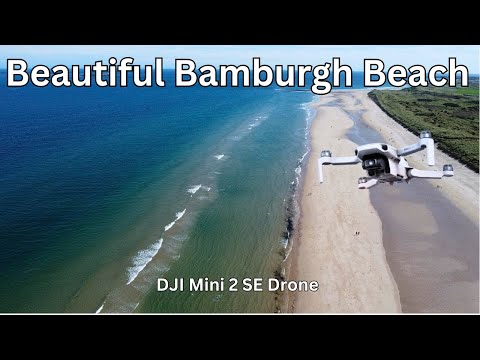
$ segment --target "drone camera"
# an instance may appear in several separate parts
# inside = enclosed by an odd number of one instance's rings
[[[358,180],[358,184],[366,183],[368,181],[367,177],[360,177]]]
[[[363,169],[368,170],[376,170],[385,169],[386,166],[385,159],[381,158],[371,158],[363,161],[362,165]]]
[[[327,150],[323,150],[322,152],[321,150],[321,154],[320,157],[331,157],[332,155],[331,151]]]

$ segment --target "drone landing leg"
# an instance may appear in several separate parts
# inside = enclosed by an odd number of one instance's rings
[[[358,186],[359,189],[368,189],[376,185],[377,185],[378,181],[377,179],[369,179],[368,181],[359,183]]]

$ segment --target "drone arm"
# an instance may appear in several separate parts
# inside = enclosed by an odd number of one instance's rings
[[[324,164],[327,165],[351,165],[359,163],[361,161],[357,156],[339,157],[323,156],[318,159],[318,172],[319,182],[323,184],[323,174],[322,167]]]
[[[356,156],[349,156],[347,157],[331,157],[331,159],[330,163],[333,165],[352,165],[361,162],[361,160]]]
[[[445,176],[445,177],[449,177],[453,176],[453,170],[435,171],[422,170],[411,168],[408,172],[408,178],[414,178],[435,179],[440,179]]]
[[[404,156],[412,154],[422,150],[426,148],[427,150],[427,157],[428,165],[431,166],[435,165],[434,150],[434,140],[431,138],[421,138],[417,143],[397,150],[397,156]]]

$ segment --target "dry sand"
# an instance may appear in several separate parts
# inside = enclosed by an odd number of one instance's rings
[[[325,182],[320,186],[317,177],[317,160],[322,149],[329,149],[335,154],[353,154],[356,144],[342,137],[353,124],[346,114],[337,107],[323,106],[330,98],[322,96],[322,103],[317,106],[317,114],[311,126],[311,151],[308,162],[301,200],[301,215],[297,240],[297,247],[294,251],[293,270],[293,278],[300,280],[318,281],[320,286],[319,291],[298,293],[291,302],[291,310],[304,313],[317,313],[321,312],[334,313],[389,313],[401,311],[398,290],[388,267],[382,242],[382,225],[377,213],[370,203],[368,191],[358,191],[356,179],[362,175],[363,171],[359,166],[325,167],[324,172]]]
[[[387,189],[381,184],[374,193],[357,189],[357,178],[365,175],[360,166],[324,167],[325,182],[320,186],[317,179],[317,160],[322,149],[329,149],[337,156],[352,154],[356,145],[345,138],[345,133],[353,124],[346,111],[361,112],[363,121],[381,134],[390,145],[399,147],[417,142],[418,138],[389,117],[368,98],[367,91],[341,91],[322,97],[315,105],[317,113],[311,128],[311,147],[301,199],[301,216],[292,254],[292,269],[288,277],[299,280],[317,280],[320,284],[319,292],[312,293],[295,293],[290,299],[290,310],[296,312],[320,313],[375,312],[478,312],[478,197],[479,175],[436,149],[437,170],[447,163],[454,164],[455,178],[440,180],[421,181],[414,186],[402,184]],[[425,168],[424,153],[409,155],[408,160],[415,167]],[[382,241],[382,228],[388,231],[383,237],[387,251],[386,256]],[[373,205],[372,200],[382,215],[383,225]],[[389,208],[384,202],[393,202],[395,206]]]

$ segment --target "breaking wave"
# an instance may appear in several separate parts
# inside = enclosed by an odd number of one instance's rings
[[[138,275],[154,257],[157,254],[163,243],[163,238],[161,238],[153,244],[148,248],[144,250],[140,250],[137,254],[133,259],[133,266],[128,269],[128,280],[127,285],[134,281]],[[99,310],[104,306],[102,306]]]
[[[193,195],[194,194],[200,189],[202,185],[200,184],[198,185],[196,185],[188,189],[187,191]]]

